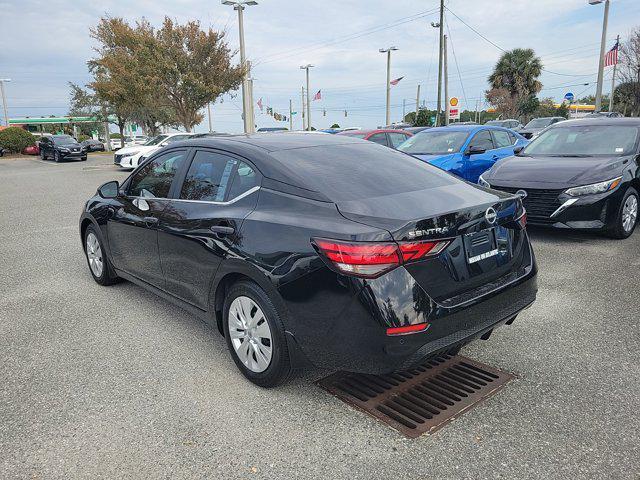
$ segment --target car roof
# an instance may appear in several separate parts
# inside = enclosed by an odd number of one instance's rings
[[[593,117],[567,120],[555,124],[550,127],[554,128],[572,126],[595,125],[607,125],[630,126],[640,126],[640,118],[636,117],[628,117],[624,118],[616,117],[607,117],[603,116],[601,117]]]
[[[351,135],[365,135],[377,133],[394,132],[402,133],[406,133],[406,130],[402,129],[381,128],[383,129],[354,130],[344,131],[337,133],[340,135],[348,136]]]
[[[472,133],[477,131],[490,129],[497,130],[502,130],[510,132],[514,132],[512,130],[500,126],[492,125],[459,125],[451,124],[448,126],[435,127],[428,129],[428,132],[439,131],[460,131]]]

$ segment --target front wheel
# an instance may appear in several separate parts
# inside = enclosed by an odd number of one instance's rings
[[[85,252],[91,274],[96,282],[101,285],[106,286],[116,283],[120,279],[113,270],[108,259],[102,242],[94,227],[92,225],[86,228],[84,240]]]
[[[46,160],[46,156],[44,150],[41,149],[40,152],[40,156],[41,160]]]
[[[223,324],[226,341],[233,360],[244,376],[256,385],[267,388],[274,387],[286,381],[291,372],[291,364],[283,325],[280,314],[265,291],[253,282],[243,281],[232,286],[226,297],[223,312]]]
[[[628,238],[633,232],[637,223],[638,213],[638,193],[633,187],[629,187],[623,197],[619,207],[615,225],[608,234],[614,238],[621,239]]]
[[[55,151],[54,155],[54,159],[56,163],[59,163],[61,161],[61,157],[59,152],[57,151]]]

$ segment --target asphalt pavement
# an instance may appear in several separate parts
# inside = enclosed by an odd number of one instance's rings
[[[538,301],[509,327],[498,329],[488,341],[479,341],[465,348],[462,354],[518,375],[506,388],[433,435],[411,440],[329,395],[312,382],[331,372],[312,370],[278,389],[264,390],[250,384],[237,371],[218,332],[173,305],[127,282],[103,288],[91,279],[78,235],[78,219],[85,200],[105,181],[125,178],[106,155],[92,155],[87,162],[54,164],[34,158],[0,159],[0,478],[94,478],[445,479],[543,478],[548,479],[640,479],[640,289],[637,278],[640,267],[640,230],[624,242],[580,233],[530,231],[540,268]]]

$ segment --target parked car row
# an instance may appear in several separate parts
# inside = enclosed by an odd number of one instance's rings
[[[172,133],[170,134],[161,134],[149,140],[145,143],[141,145],[132,145],[118,150],[114,155],[114,164],[118,165],[126,169],[131,169],[135,168],[150,155],[157,150],[174,142],[190,138],[194,134],[186,133]]]

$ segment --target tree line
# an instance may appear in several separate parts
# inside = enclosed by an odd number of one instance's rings
[[[225,38],[225,33],[211,29],[202,29],[198,20],[180,24],[166,16],[161,27],[156,28],[144,19],[131,25],[122,18],[103,17],[96,27],[90,29],[90,36],[98,43],[94,49],[96,56],[86,63],[93,80],[83,87],[70,82],[71,116],[94,116],[98,122],[110,122],[115,124],[123,136],[126,123],[131,122],[141,125],[149,135],[155,135],[163,126],[180,127],[189,132],[203,120],[202,109],[225,93],[236,90],[240,86],[244,73],[244,66],[233,64],[233,58],[237,52],[230,49]]]

